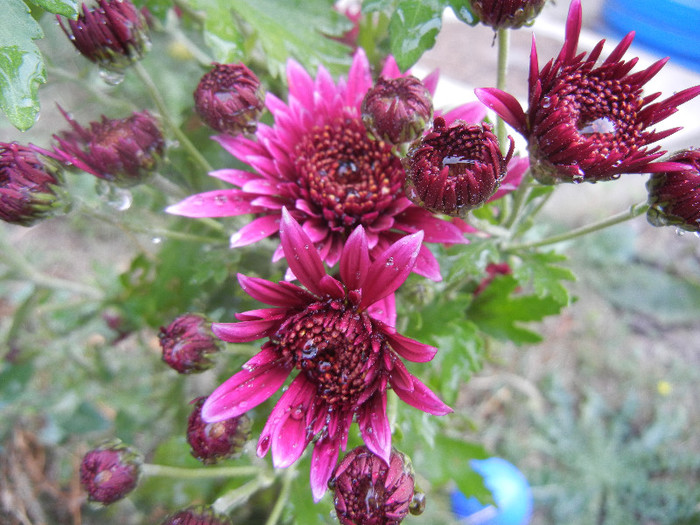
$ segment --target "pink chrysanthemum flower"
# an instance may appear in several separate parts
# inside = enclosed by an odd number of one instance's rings
[[[252,167],[254,172],[231,169],[214,170],[211,175],[235,185],[236,189],[218,190],[192,196],[168,208],[167,212],[192,217],[218,217],[254,214],[258,216],[231,237],[231,247],[244,246],[277,234],[283,205],[300,224],[325,261],[332,266],[339,260],[343,244],[357,226],[362,224],[373,257],[385,250],[391,243],[408,234],[423,229],[426,242],[447,243],[466,243],[461,231],[453,225],[412,204],[403,193],[405,173],[390,144],[370,138],[362,122],[361,107],[363,98],[372,85],[370,66],[363,51],[358,48],[347,78],[335,83],[326,69],[319,67],[315,80],[296,62],[290,61],[287,70],[289,95],[287,104],[271,94],[267,94],[266,105],[275,118],[274,126],[259,125],[255,140],[244,137],[217,136],[216,140],[236,158]],[[448,124],[457,119],[473,122],[483,120],[485,109],[479,102],[461,106],[443,115]],[[438,263],[428,248],[422,245],[414,271],[433,280],[441,280]],[[388,59],[381,73],[384,78],[397,78],[400,74],[394,59]],[[423,81],[431,93],[436,89],[437,75],[432,74]],[[278,248],[275,261],[282,256]]]
[[[355,417],[366,446],[388,464],[391,451],[391,434],[386,409],[386,391],[390,386],[405,403],[432,414],[444,415],[452,410],[407,370],[399,356],[417,362],[431,361],[437,349],[400,335],[393,329],[394,319],[393,293],[405,280],[416,264],[423,236],[422,232],[402,237],[371,261],[365,229],[359,225],[348,237],[340,253],[339,278],[327,275],[321,258],[310,238],[284,207],[281,211],[280,243],[291,270],[305,288],[287,282],[273,283],[266,280],[238,275],[240,284],[250,296],[273,307],[238,314],[239,323],[213,323],[213,332],[225,342],[247,342],[267,337],[261,352],[247,362],[240,371],[216,389],[201,408],[203,421],[214,422],[238,416],[266,400],[281,387],[294,369],[300,370],[274,408],[259,438],[257,455],[264,456],[270,449],[275,468],[287,467],[299,458],[308,444],[316,437],[311,465],[311,488],[315,500],[321,499],[337,460],[340,448],[346,449],[349,426]]]
[[[653,162],[665,153],[659,146],[647,147],[681,128],[657,131],[651,128],[676,111],[678,106],[700,94],[700,86],[683,90],[662,101],[654,102],[661,93],[643,96],[643,87],[663,66],[668,59],[659,60],[645,70],[629,74],[639,59],[623,61],[622,57],[632,43],[634,32],[629,33],[603,62],[597,63],[603,48],[604,40],[599,42],[589,54],[577,53],[582,17],[581,0],[572,0],[568,16],[565,42],[559,55],[540,70],[534,38],[530,57],[529,108],[527,114],[512,95],[494,88],[476,89],[478,98],[497,113],[528,140],[533,177],[543,183],[566,182],[593,182],[614,179],[625,173],[641,173],[665,171],[674,167],[664,162]]]

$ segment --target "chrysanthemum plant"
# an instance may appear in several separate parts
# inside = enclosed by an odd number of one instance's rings
[[[457,396],[488,357],[488,346],[507,341],[523,346],[541,340],[531,323],[561,312],[571,301],[566,282],[574,280],[559,243],[648,213],[653,223],[700,231],[699,164],[693,149],[667,157],[662,140],[674,133],[662,121],[700,93],[700,87],[686,87],[667,97],[643,90],[666,60],[640,70],[627,52],[634,36],[628,35],[606,56],[601,43],[588,53],[578,49],[584,0],[572,0],[560,54],[541,57],[533,39],[527,101],[519,101],[504,89],[509,30],[524,31],[544,7],[544,0],[498,2],[379,0],[341,7],[328,0],[173,0],[104,0],[80,7],[72,0],[6,0],[1,24],[0,105],[13,126],[31,133],[0,144],[0,218],[13,225],[2,228],[3,316],[4,359],[0,373],[0,410],[3,441],[20,427],[42,435],[86,491],[80,500],[114,504],[108,509],[82,508],[118,522],[207,523],[397,523],[427,506],[426,524],[445,521],[446,494],[454,487],[487,503],[491,495],[468,464],[493,452],[464,438],[470,417]],[[416,76],[408,70],[434,42],[446,8],[469,26],[482,22],[494,28],[499,44],[493,87],[482,86],[471,100],[454,100],[448,108],[432,107],[439,74]],[[537,215],[560,183],[610,181],[640,173],[653,173],[650,200],[600,222],[545,237]],[[39,121],[38,86],[48,79],[55,88],[43,100],[47,117]],[[41,250],[23,241],[23,228],[38,223],[31,234],[44,241]],[[505,124],[527,145],[518,152]],[[69,260],[53,275],[50,263],[61,256]],[[129,497],[131,506],[113,502]]]

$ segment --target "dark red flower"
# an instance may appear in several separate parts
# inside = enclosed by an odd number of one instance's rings
[[[167,517],[162,523],[162,525],[233,525],[233,523],[228,517],[215,512],[212,508],[204,505],[198,505],[181,510]]]
[[[214,363],[208,356],[219,351],[222,345],[220,340],[214,336],[211,330],[211,322],[205,317],[199,314],[188,313],[178,317],[166,327],[161,327],[159,337],[163,361],[179,373],[186,374],[208,370]]]
[[[414,473],[410,462],[405,455],[393,449],[388,463],[362,445],[348,453],[339,464],[329,484],[335,494],[334,501],[337,517],[342,525],[398,525],[409,513],[418,514],[423,511],[424,501],[422,493],[415,491]]]
[[[700,232],[700,150],[690,149],[676,153],[668,160],[686,168],[673,171],[662,172],[653,174],[647,184],[650,208],[647,213],[647,220],[655,226],[675,226],[686,231]]]
[[[235,135],[242,133],[254,133],[257,127],[257,121],[264,108],[264,92],[256,75],[243,64],[214,64],[213,69],[204,75],[200,81],[194,93],[195,109],[205,123],[212,128],[220,132]]]
[[[508,154],[504,157],[501,153],[497,138],[491,131],[491,127],[486,124],[468,124],[458,122],[448,128],[443,118],[435,118],[434,128],[410,151],[405,161],[406,169],[406,194],[409,199],[430,211],[456,216],[462,215],[488,201],[495,192],[506,175],[508,164],[512,157],[514,146],[512,138]]]
[[[483,24],[491,27],[495,30],[511,28],[516,29],[534,20],[540,12],[545,4],[546,0],[472,0],[471,3],[472,8]]]
[[[157,120],[148,111],[136,112],[124,119],[107,119],[104,115],[100,122],[91,122],[89,129],[84,128],[61,109],[62,113],[72,127],[72,131],[66,131],[53,136],[59,145],[55,147],[53,156],[67,164],[74,166],[107,181],[123,187],[132,186],[143,182],[154,173],[165,150],[165,142]]]
[[[90,451],[83,458],[80,469],[80,482],[88,493],[90,500],[108,505],[123,498],[136,487],[138,481],[142,459],[141,455],[134,449],[123,444],[119,440],[106,443],[97,448]]]
[[[605,41],[600,41],[588,55],[577,52],[582,16],[580,0],[572,0],[567,22],[565,43],[559,55],[540,70],[534,38],[530,57],[529,108],[526,114],[515,97],[497,89],[476,89],[477,96],[527,139],[533,176],[542,183],[569,182],[594,182],[614,179],[625,173],[640,173],[666,171],[673,168],[664,162],[654,162],[665,153],[659,146],[647,148],[652,144],[674,133],[680,128],[658,131],[651,128],[676,111],[678,106],[700,94],[700,86],[685,89],[662,101],[654,102],[661,94],[643,95],[643,87],[664,65],[668,59],[660,60],[644,70],[629,75],[639,59],[624,61],[622,57],[632,43],[634,33],[629,33],[602,63],[598,63]]]
[[[500,275],[508,275],[512,274],[512,269],[508,263],[491,263],[487,265],[486,270],[487,276],[483,278],[473,293],[474,296],[481,294],[496,277]]]
[[[243,414],[236,417],[212,423],[204,422],[201,416],[201,409],[206,397],[201,397],[194,400],[194,408],[188,419],[187,440],[191,447],[191,454],[205,464],[213,464],[222,459],[232,458],[239,454],[251,435],[251,422],[247,415]]]
[[[119,72],[134,62],[140,60],[150,47],[150,38],[146,21],[141,12],[128,0],[98,0],[98,6],[89,9],[84,3],[82,7],[82,13],[77,20],[67,20],[70,31],[64,26],[62,18],[57,16],[63,30],[81,54],[104,69]]]
[[[411,142],[420,137],[433,114],[432,96],[430,92],[420,80],[412,76],[393,78],[380,77],[374,86],[366,93],[361,106],[362,119],[365,126],[376,138],[395,144]]]
[[[43,219],[61,212],[67,205],[62,188],[62,180],[58,166],[53,163],[48,159],[42,157],[30,147],[20,145],[16,143],[0,143],[0,219],[8,223],[26,226],[30,226]]]
[[[295,368],[298,373],[275,406],[258,441],[258,455],[262,457],[270,450],[275,468],[286,468],[299,458],[308,444],[315,441],[311,464],[311,487],[315,501],[321,498],[337,460],[340,448],[345,448],[351,423],[356,418],[365,445],[388,464],[391,448],[391,432],[387,415],[387,389],[391,387],[404,402],[431,414],[444,415],[452,410],[409,372],[399,356],[415,362],[425,362],[432,359],[437,349],[400,335],[393,327],[395,319],[393,293],[406,279],[416,263],[423,236],[422,232],[402,237],[371,261],[367,236],[359,225],[344,243],[339,262],[339,280],[327,274],[319,254],[302,228],[283,207],[280,232],[281,245],[291,270],[305,288],[286,282],[277,283],[239,275],[239,283],[250,296],[274,307],[237,314],[238,323],[214,323],[213,332],[225,341],[238,343],[268,338],[261,351],[210,395],[202,408],[202,419],[212,423],[238,416],[265,401],[280,389]]]

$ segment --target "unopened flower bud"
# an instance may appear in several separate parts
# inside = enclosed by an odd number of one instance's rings
[[[542,9],[547,0],[472,0],[471,4],[472,8],[483,24],[491,27],[495,30],[510,28],[515,29],[519,28],[535,19]]]
[[[187,440],[191,447],[191,454],[205,464],[213,464],[222,459],[227,459],[238,455],[250,437],[251,431],[251,421],[245,413],[236,417],[213,423],[204,422],[201,415],[201,410],[206,398],[201,397],[193,401],[194,407],[188,421]]]
[[[203,505],[198,505],[181,510],[167,517],[162,523],[162,525],[232,525],[233,523],[229,518],[221,514],[217,513],[210,507]]]
[[[83,4],[82,13],[77,20],[67,20],[69,30],[65,27],[61,17],[57,17],[63,30],[80,53],[89,60],[97,64],[103,69],[120,72],[131,64],[141,59],[150,46],[150,39],[146,21],[141,12],[128,0],[99,0],[97,6],[90,8]]]
[[[143,182],[154,173],[165,151],[165,141],[156,118],[147,111],[137,112],[124,119],[107,119],[104,115],[100,122],[91,122],[89,128],[82,127],[65,112],[61,111],[72,127],[72,131],[66,131],[54,136],[59,145],[54,148],[55,156],[65,163],[76,167],[107,181],[123,187],[133,186]]]
[[[108,505],[123,498],[137,486],[142,461],[142,457],[136,450],[123,444],[118,440],[105,443],[96,449],[90,451],[84,457],[80,469],[80,480],[82,485],[88,493],[90,500]]]
[[[507,172],[507,166],[512,156],[514,145],[511,138],[509,153],[504,157],[500,152],[498,140],[488,124],[466,124],[459,121],[448,128],[443,118],[435,118],[434,127],[410,152],[406,160],[406,180],[405,191],[408,198],[418,205],[434,212],[457,216],[463,215],[470,210],[482,205],[495,193]]]
[[[654,173],[647,183],[650,207],[647,212],[647,219],[653,226],[675,226],[686,231],[700,232],[700,150],[690,149],[675,154],[668,161],[678,163],[688,166],[685,170]]]
[[[0,143],[0,219],[11,224],[30,226],[43,219],[61,213],[67,206],[66,194],[62,189],[62,179],[59,167],[49,159],[41,156],[30,147],[17,144],[17,143]]]
[[[399,144],[413,141],[419,137],[432,118],[433,112],[432,97],[429,91],[419,79],[410,76],[391,79],[381,77],[377,82],[366,94],[363,100],[361,109],[363,121],[367,129],[377,138],[393,144]]]
[[[175,370],[182,374],[205,371],[215,364],[208,356],[219,351],[222,345],[221,340],[215,337],[211,329],[211,321],[199,314],[189,313],[178,317],[166,327],[161,327],[159,337],[163,361]]]
[[[371,524],[397,525],[410,513],[422,513],[425,503],[421,493],[415,491],[414,473],[409,459],[402,453],[392,449],[389,466],[378,456],[369,451],[364,445],[349,452],[338,465],[329,485],[335,494],[334,501],[337,517],[342,525]]]
[[[487,265],[486,270],[487,276],[483,278],[473,293],[474,296],[480,295],[498,275],[508,275],[512,274],[512,269],[508,263],[491,263]]]
[[[194,93],[195,109],[205,123],[212,128],[220,132],[235,135],[242,133],[252,133],[256,131],[258,119],[264,108],[265,95],[257,76],[243,64],[214,64],[214,68],[202,77]]]

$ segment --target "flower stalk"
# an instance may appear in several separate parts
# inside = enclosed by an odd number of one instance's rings
[[[497,69],[497,88],[505,91],[507,86],[508,62],[510,42],[510,33],[508,28],[502,28],[497,31],[498,50]],[[507,133],[504,119],[497,115],[495,130],[497,138],[499,142],[502,154],[506,155],[508,147],[506,143]]]
[[[261,470],[259,466],[214,467],[202,468],[190,468],[153,464],[142,464],[142,476],[147,477],[167,477],[181,480],[186,479],[192,480],[201,479],[243,477],[260,474]]]
[[[632,205],[629,209],[602,220],[571,230],[567,232],[536,241],[518,244],[506,245],[504,249],[510,252],[522,251],[544,246],[555,244],[569,240],[601,230],[635,218],[647,212],[649,205],[645,202]]]

